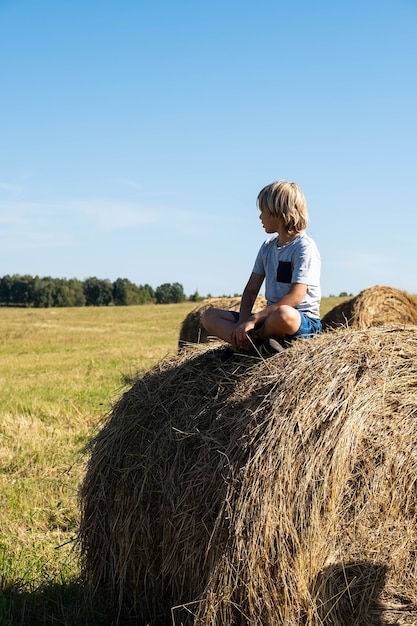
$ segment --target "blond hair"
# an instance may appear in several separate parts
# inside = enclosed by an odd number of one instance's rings
[[[265,210],[275,217],[282,217],[286,229],[289,234],[302,232],[307,227],[308,219],[307,204],[303,192],[294,182],[278,181],[265,186],[258,195],[257,200],[257,205],[261,211]]]

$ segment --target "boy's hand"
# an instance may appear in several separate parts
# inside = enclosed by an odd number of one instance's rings
[[[250,345],[248,335],[255,327],[255,321],[250,319],[246,321],[237,325],[232,332],[231,339],[231,343],[241,349],[248,349]]]

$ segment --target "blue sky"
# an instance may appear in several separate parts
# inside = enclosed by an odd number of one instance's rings
[[[181,282],[187,294],[215,295],[241,293],[265,234],[258,219],[256,196],[264,185],[276,180],[293,180],[302,187],[308,202],[310,220],[307,232],[315,239],[322,256],[322,294],[355,293],[371,285],[388,285],[417,294],[417,0],[252,0],[173,1],[103,0],[0,0],[0,274],[25,274],[83,279],[92,276],[113,280],[119,277],[155,287],[166,282]]]

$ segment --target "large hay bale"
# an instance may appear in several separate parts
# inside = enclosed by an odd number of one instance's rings
[[[385,286],[373,286],[362,291],[356,296],[346,300],[336,306],[322,318],[323,330],[330,330],[334,328],[349,327],[360,329],[383,326],[417,325],[417,302],[407,292]]]
[[[201,324],[201,316],[207,309],[212,307],[235,311],[239,311],[241,299],[240,297],[209,298],[203,301],[188,314],[183,321],[180,330],[178,349],[181,349],[188,344],[194,344],[207,343],[210,341],[210,337]],[[256,312],[266,307],[266,299],[262,296],[258,296],[254,304],[253,311]],[[214,342],[219,342],[215,338],[211,338]]]
[[[417,564],[415,556],[417,541],[417,328],[397,329],[380,328],[360,331],[342,330],[295,342],[291,348],[266,361],[241,356],[221,364],[218,349],[202,349],[164,361],[140,378],[118,401],[104,426],[91,443],[88,467],[80,493],[81,509],[80,545],[84,575],[109,611],[117,611],[112,623],[160,626],[187,624],[204,626],[353,626],[417,623]]]

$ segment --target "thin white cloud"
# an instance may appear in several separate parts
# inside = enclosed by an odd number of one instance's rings
[[[19,251],[31,249],[34,250],[43,250],[51,248],[59,248],[68,247],[73,245],[77,242],[70,232],[67,232],[63,229],[56,228],[52,225],[40,222],[34,224],[21,220],[21,222],[8,223],[4,228],[0,228],[0,249],[2,254],[8,252],[19,253]]]
[[[65,210],[72,214],[77,213],[81,219],[90,221],[99,229],[108,231],[139,228],[149,225],[154,225],[159,228],[180,231],[184,233],[197,234],[201,232],[202,220],[205,225],[207,221],[201,211],[178,208],[161,202],[140,202],[112,199],[96,199],[73,200],[62,205]]]
[[[6,191],[8,192],[17,193],[21,191],[21,186],[17,184],[0,181],[0,190]]]
[[[156,223],[161,219],[157,210],[130,202],[116,200],[98,199],[84,200],[67,201],[63,206],[64,210],[70,215],[77,214],[83,219],[91,221],[99,228],[105,230],[119,230],[138,227],[149,224]]]
[[[364,251],[346,250],[340,250],[336,257],[333,257],[331,260],[323,259],[323,266],[334,266],[347,268],[351,269],[360,270],[373,268],[378,269],[387,262],[387,257],[382,254],[368,252]]]
[[[4,202],[0,201],[0,225],[7,226],[13,227],[14,226],[20,227],[29,226],[33,220],[33,214],[35,213],[39,215],[41,208],[38,204],[33,202],[13,201],[8,200]]]
[[[151,237],[174,238],[179,242],[199,240],[202,234],[207,237],[209,231],[225,228],[225,218],[216,214],[209,215],[201,207],[185,208],[178,202],[175,207],[170,202],[155,198],[127,199],[99,197],[87,198],[47,197],[42,201],[37,193],[36,201],[23,201],[21,195],[17,198],[6,191],[0,197],[0,251],[5,255],[18,255],[20,251],[42,251],[62,249],[81,249],[88,240],[90,253],[94,256],[94,250],[99,249],[101,240],[99,234],[118,233],[118,241],[123,240],[124,233],[130,234],[137,231],[138,238]]]
[[[52,229],[54,225],[65,223],[69,226],[76,226],[83,222],[89,222],[91,226],[106,230],[117,230],[135,227],[158,222],[161,218],[158,210],[122,200],[95,199],[49,200],[45,202],[27,202],[10,200],[4,201],[0,200],[0,224],[11,226]]]
[[[19,234],[19,238],[14,241],[8,239],[4,241],[0,240],[1,247],[5,250],[35,250],[58,249],[66,248],[74,246],[75,244],[74,238],[63,232],[26,232]]]
[[[41,249],[78,246],[80,242],[80,236],[94,239],[98,232],[116,232],[130,231],[152,225],[155,229],[168,230],[192,234],[197,233],[196,216],[190,212],[160,206],[156,207],[150,205],[111,199],[96,199],[70,199],[42,202],[0,201],[0,247],[3,251],[31,249]]]

